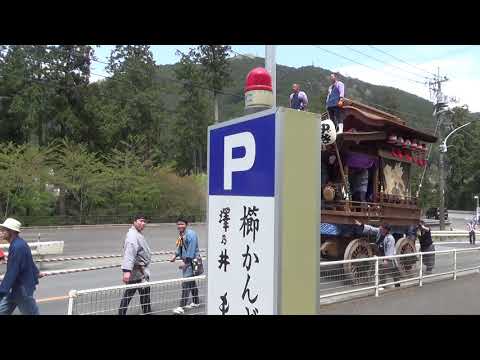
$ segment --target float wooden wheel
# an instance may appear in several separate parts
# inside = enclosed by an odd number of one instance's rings
[[[417,259],[416,255],[411,257],[396,258],[396,263],[402,277],[403,278],[410,276],[415,274],[417,270]],[[416,251],[415,243],[413,240],[403,237],[397,241],[395,246],[397,255],[404,254],[415,253]]]
[[[365,262],[345,263],[344,266],[344,272],[346,279],[354,285],[365,284],[371,282],[374,276],[375,263],[372,261]],[[353,239],[348,245],[343,256],[345,260],[350,260],[364,258],[368,258],[373,256],[373,250],[369,243],[364,239]]]

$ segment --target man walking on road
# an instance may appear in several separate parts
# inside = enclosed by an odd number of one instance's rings
[[[170,261],[173,262],[179,257],[184,262],[180,267],[183,273],[183,278],[193,277],[194,276],[192,264],[192,260],[199,256],[198,237],[196,233],[191,229],[187,229],[188,221],[183,218],[179,218],[177,222],[177,228],[179,232],[179,237],[176,244],[176,250],[175,254]],[[198,289],[195,280],[191,281],[186,281],[182,282],[182,294],[180,302],[180,306],[172,311],[176,314],[184,314],[186,308],[195,308],[200,306],[199,301]],[[187,306],[190,291],[192,295],[192,303]]]
[[[432,240],[431,233],[431,229],[425,225],[425,221],[420,221],[418,228],[420,232],[419,239],[421,252],[428,252],[435,251],[435,247]],[[423,261],[427,268],[425,274],[427,275],[432,273],[435,262],[435,254],[427,254],[423,255]]]
[[[392,256],[396,255],[395,244],[395,240],[393,236],[390,232],[391,229],[389,224],[382,224],[379,228],[364,224],[355,219],[355,224],[362,227],[362,232],[364,235],[375,236],[376,238],[376,243],[378,247],[380,252],[380,256]],[[399,275],[399,271],[395,263],[394,259],[384,259],[381,265],[381,276],[380,274],[381,283],[385,283],[387,275],[392,275],[394,282],[400,281]],[[396,283],[394,287],[400,287],[400,283]]]
[[[123,280],[124,284],[137,284],[150,281],[150,274],[149,265],[151,261],[151,251],[149,246],[142,233],[146,225],[145,216],[141,215],[134,216],[134,221],[126,236],[124,247],[124,256],[122,264]],[[143,312],[145,314],[151,313],[150,286],[140,287],[126,288],[119,309],[119,315],[126,315],[127,309],[130,302],[136,291],[138,290],[140,295],[140,300]]]
[[[467,223],[467,228],[469,232],[469,243],[475,245],[475,240],[476,222],[473,220],[472,220]]]
[[[34,263],[30,248],[26,241],[19,237],[21,230],[21,223],[13,218],[7,218],[3,224],[0,224],[0,228],[5,230],[8,234],[7,240],[10,244],[8,252],[8,259],[6,273],[0,285],[0,315],[10,315],[18,307],[21,313],[25,315],[39,315],[39,310],[37,304],[33,295],[39,278],[43,276]]]

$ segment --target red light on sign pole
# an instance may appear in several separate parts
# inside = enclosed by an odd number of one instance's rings
[[[245,98],[245,108],[248,109],[253,108],[257,109],[266,108],[271,108],[273,105],[273,98],[272,77],[266,69],[258,66],[249,72],[246,78],[244,90]]]

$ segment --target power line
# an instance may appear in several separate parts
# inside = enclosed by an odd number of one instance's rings
[[[346,45],[343,46],[351,50],[360,54],[376,61],[387,65],[388,66],[396,68],[400,70],[418,77],[419,75],[418,73],[414,73],[410,71],[404,69],[395,65],[391,64],[387,62],[365,53],[354,48]],[[423,77],[427,79],[429,78],[425,76],[424,76]],[[406,79],[409,80],[411,79]]]
[[[197,88],[209,91],[214,92],[214,91],[219,94],[231,96],[238,98],[244,99],[244,96],[242,95],[230,93],[216,89],[213,89],[188,80],[183,80],[174,78],[160,77],[159,76],[160,79],[170,81],[176,82],[184,84],[184,85],[188,83],[190,85]],[[90,73],[90,74],[108,79],[115,80],[113,77],[95,73],[91,72]],[[92,61],[104,64],[108,64],[95,59],[92,59]]]
[[[383,50],[372,45],[367,45],[370,47],[374,49],[379,52],[391,57],[392,58],[405,64],[422,72],[422,73],[426,73],[436,76],[435,74],[426,70],[420,68],[407,62],[406,61],[395,56]]]
[[[381,72],[390,76],[394,76],[403,78],[404,77],[398,75],[381,70],[375,68],[357,61],[332,51],[324,48],[317,45],[311,45],[314,47],[318,48],[323,51],[345,59],[349,61],[365,67],[370,69],[374,71]],[[415,80],[408,79],[406,80],[424,85],[424,82],[417,81]]]
[[[213,92],[216,89],[211,89],[211,88],[200,85],[197,83],[192,82],[188,80],[184,80],[172,78],[162,77],[157,77],[162,80],[163,80],[176,82],[185,85],[187,84],[197,88]],[[216,93],[224,95],[232,96],[238,98],[244,98],[244,96],[242,95],[235,94],[222,91],[216,90]],[[91,75],[99,76],[107,79],[119,82],[122,82],[122,80],[116,79],[110,76],[108,76],[101,74],[90,72]]]

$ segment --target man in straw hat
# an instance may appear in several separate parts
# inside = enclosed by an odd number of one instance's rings
[[[10,315],[18,307],[21,313],[25,315],[39,315],[39,310],[33,295],[39,278],[43,276],[39,271],[34,262],[29,245],[19,235],[21,228],[21,223],[13,218],[8,218],[0,225],[0,229],[6,230],[8,234],[7,240],[9,244],[7,268],[5,275],[0,285],[0,315]]]

